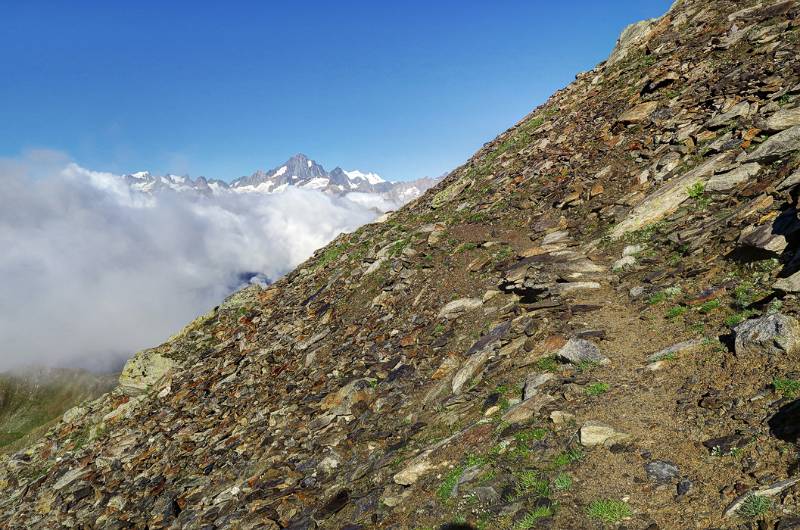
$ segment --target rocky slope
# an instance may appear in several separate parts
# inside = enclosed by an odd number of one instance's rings
[[[126,368],[120,389],[72,411],[38,443],[0,462],[0,522],[10,528],[94,527],[113,528],[436,528],[440,526],[486,528],[798,528],[797,450],[800,380],[799,276],[797,195],[800,172],[800,2],[795,1],[680,0],[662,17],[626,29],[611,57],[488,144],[431,191],[383,221],[342,236],[272,287],[243,289],[163,345],[138,355]]]

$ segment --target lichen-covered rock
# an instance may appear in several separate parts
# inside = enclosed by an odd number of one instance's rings
[[[794,317],[782,314],[771,314],[759,318],[748,320],[738,325],[735,329],[735,350],[738,355],[766,355],[793,354],[800,351],[800,324]]]
[[[151,386],[159,380],[167,373],[178,365],[176,361],[165,356],[155,350],[145,350],[138,353],[126,362],[119,379],[120,388],[127,394],[133,396],[146,392]]]

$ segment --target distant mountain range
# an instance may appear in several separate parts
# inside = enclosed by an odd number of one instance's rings
[[[208,196],[226,193],[249,193],[272,194],[283,192],[290,187],[319,191],[335,195],[362,194],[374,195],[382,200],[382,204],[388,204],[397,207],[418,197],[438,182],[440,178],[425,177],[411,181],[388,182],[375,173],[356,170],[346,171],[338,166],[329,172],[316,162],[303,154],[296,154],[278,167],[267,171],[258,170],[249,176],[238,178],[229,184],[221,180],[202,177],[193,178],[170,174],[158,176],[146,171],[128,174],[123,177],[131,189],[147,193],[157,193],[166,191],[199,193]],[[367,201],[371,205],[378,204],[373,201]]]

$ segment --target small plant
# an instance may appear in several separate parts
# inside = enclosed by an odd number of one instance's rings
[[[710,300],[705,302],[699,306],[698,310],[700,313],[707,314],[720,307],[721,303],[719,299]]]
[[[533,470],[526,470],[516,475],[517,479],[516,492],[518,496],[528,493],[533,493],[540,497],[545,497],[549,496],[550,492],[549,482],[545,479],[540,478],[537,472]]]
[[[682,293],[681,287],[673,286],[663,289],[663,290],[653,294],[648,300],[649,305],[656,305],[667,300],[673,300],[680,296]]]
[[[778,299],[773,299],[769,304],[766,311],[767,314],[775,314],[780,312],[782,308],[783,304],[782,300]]]
[[[553,356],[549,356],[538,360],[536,363],[537,370],[548,372],[554,372],[558,371],[559,365],[555,358]]]
[[[737,286],[734,291],[734,302],[737,307],[741,309],[746,309],[754,300],[753,286],[748,282],[743,282]]]
[[[666,300],[667,296],[664,291],[660,291],[650,296],[648,300],[648,304],[652,305],[656,305]]]
[[[571,477],[567,473],[561,472],[555,478],[553,482],[554,488],[561,491],[565,491],[570,489],[572,485],[572,481]]]
[[[605,523],[616,523],[627,517],[631,516],[632,512],[629,506],[623,501],[608,499],[593,501],[587,509],[587,513],[590,518],[601,521]]]
[[[451,470],[445,477],[437,490],[437,496],[443,501],[447,501],[451,497],[456,486],[464,470],[464,466],[458,466]]]
[[[446,330],[445,325],[440,323],[435,326],[433,330],[433,334],[436,335],[440,335]]]
[[[503,261],[509,257],[513,254],[513,250],[510,246],[506,246],[498,250],[494,255],[494,259],[497,261]]]
[[[529,512],[513,526],[513,530],[527,530],[534,527],[539,520],[554,515],[554,508],[551,506],[540,506]]]
[[[457,250],[457,252],[464,252],[473,250],[477,248],[479,246],[475,243],[469,242],[470,243],[465,243],[460,246]]]
[[[322,255],[319,259],[316,265],[316,268],[321,268],[334,261],[339,258],[342,253],[346,250],[348,244],[341,244],[330,247],[324,251]]]
[[[724,324],[730,327],[734,327],[746,320],[758,312],[751,310],[746,310],[727,316],[724,321]]]
[[[669,319],[674,319],[686,313],[687,309],[685,306],[677,305],[671,308],[666,312],[665,317]]]
[[[578,449],[571,449],[561,453],[554,458],[552,462],[553,467],[558,468],[564,467],[581,460],[584,458],[584,454]]]
[[[597,396],[607,392],[610,388],[608,384],[602,382],[599,382],[588,385],[585,390],[586,394],[590,396]]]
[[[780,378],[774,379],[772,384],[775,391],[787,398],[795,398],[800,390],[800,381],[792,379]]]
[[[756,518],[761,516],[768,512],[773,507],[773,501],[765,496],[753,494],[747,497],[737,511],[737,514],[744,518]]]
[[[706,208],[710,202],[710,200],[706,195],[706,191],[704,182],[698,182],[687,188],[687,193],[690,199],[694,201],[696,207],[701,210]]]
[[[527,444],[533,441],[538,441],[543,439],[548,434],[548,430],[543,428],[532,428],[515,434],[515,439],[517,443],[522,444]]]

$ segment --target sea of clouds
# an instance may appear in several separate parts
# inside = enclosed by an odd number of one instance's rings
[[[0,372],[25,365],[80,366],[102,371],[118,368],[123,360],[142,348],[157,345],[238,288],[246,274],[259,273],[273,280],[295,267],[340,233],[352,230],[377,216],[366,202],[336,198],[314,190],[290,189],[279,195],[231,194],[210,199],[188,194],[160,194],[155,197],[132,191],[114,174],[85,170],[58,152],[38,150],[13,158],[0,158]]]

